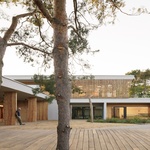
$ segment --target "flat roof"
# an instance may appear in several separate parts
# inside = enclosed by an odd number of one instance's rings
[[[3,77],[2,76],[2,81],[0,93],[0,97],[2,97],[5,92],[12,92],[16,91],[17,93],[17,95],[18,99],[23,100],[28,97],[36,97],[40,100],[42,100],[46,99],[47,95],[42,93],[40,93],[35,96],[32,91],[33,88],[32,87],[17,81],[9,78]]]
[[[15,80],[33,80],[32,77],[33,79],[33,75],[6,75],[3,77],[5,77]]]
[[[76,78],[81,78],[85,76],[86,77],[91,77],[89,76],[94,77],[94,79],[109,80],[110,79],[111,80],[115,79],[113,80],[123,80],[121,79],[128,80],[133,80],[134,79],[134,75],[75,75]],[[22,80],[26,81],[27,80],[31,80],[29,81],[33,80],[33,75],[5,75],[5,77],[10,78],[16,80]]]
[[[86,76],[91,77],[89,76],[93,77],[95,79],[108,80],[114,80],[112,79],[116,80],[120,80],[122,79],[126,80],[124,79],[129,80],[127,79],[132,80],[134,79],[134,75],[88,75],[90,76],[87,75],[77,75],[75,77],[79,78],[77,77],[81,78],[85,76],[86,78]]]
[[[112,99],[108,98],[96,99],[92,98],[94,99],[91,98],[91,102],[94,103],[118,103],[116,104],[121,103],[134,103],[132,104],[141,103],[150,103],[150,98],[110,98]],[[84,103],[89,103],[89,99],[88,98],[86,99],[70,99],[70,103],[72,104],[72,103],[76,104],[77,102],[77,104]]]

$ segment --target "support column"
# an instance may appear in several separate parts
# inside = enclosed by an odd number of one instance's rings
[[[107,118],[107,104],[108,103],[104,102],[103,107],[103,119],[106,120]]]
[[[43,120],[48,120],[48,103],[49,102],[45,101],[43,103],[43,114],[42,112],[43,118],[42,116]]]
[[[34,98],[28,98],[28,120],[29,122],[33,122],[37,121],[37,98],[33,97]]]
[[[72,119],[72,105],[70,103],[70,119]]]
[[[89,98],[90,108],[90,115],[91,121],[93,124],[93,105],[91,101],[91,97]]]
[[[3,105],[4,109],[4,125],[15,125],[16,123],[15,113],[17,109],[17,93],[15,92],[6,92],[4,96],[4,101]]]
[[[124,108],[124,119],[128,118],[127,117],[127,108],[126,107],[122,107]]]
[[[148,115],[150,118],[150,105],[148,105]]]
[[[48,102],[46,101],[38,101],[37,104],[37,120],[48,120]]]

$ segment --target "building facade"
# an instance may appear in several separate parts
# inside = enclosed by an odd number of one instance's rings
[[[114,114],[114,112],[109,112],[107,115],[108,105],[106,102],[108,99],[122,99],[129,98],[129,88],[134,77],[132,76],[105,76],[99,75],[95,76],[76,76],[74,80],[73,79],[73,84],[74,84],[79,88],[80,88],[82,92],[81,93],[75,92],[77,93],[72,93],[71,102],[71,115],[73,119],[86,119],[90,118],[90,114],[89,99],[92,103],[93,111],[93,115],[94,119],[105,118],[103,119],[114,117],[116,117],[109,114]],[[83,101],[83,103],[80,102]]]
[[[71,118],[74,119],[86,119],[90,118],[90,100],[92,104],[93,116],[95,119],[104,118],[102,119],[113,118],[126,118],[138,116],[143,116],[149,117],[150,115],[150,99],[148,98],[130,98],[129,91],[132,81],[135,77],[132,75],[97,75],[93,76],[77,76],[73,77],[72,81],[72,85],[80,89],[80,92],[73,92],[71,96],[70,102]],[[56,99],[55,101],[54,99],[52,103],[48,105],[48,120],[57,120],[58,118],[58,109]],[[25,84],[34,84],[33,79],[32,81],[32,76],[12,76],[10,77],[14,79]]]
[[[32,91],[32,87],[31,87],[27,85],[10,78],[4,77],[2,77],[2,82],[0,90],[0,124],[9,125],[13,125],[17,124],[17,119],[16,121],[15,113],[18,107],[21,107],[21,113],[22,121],[25,122],[34,122],[40,120],[48,120],[48,103],[45,99],[47,95],[43,94],[42,93],[35,96]]]
[[[128,118],[138,116],[145,116],[149,117],[150,115],[150,99],[148,98],[130,98],[129,91],[132,81],[135,77],[131,75],[98,75],[96,76],[77,76],[73,78],[72,83],[73,85],[78,87],[80,90],[80,92],[76,92],[72,93],[71,99],[70,102],[71,118],[74,119],[86,119],[90,118],[90,101],[92,102],[93,114],[94,119],[98,119],[101,118],[105,119],[110,118]],[[57,107],[56,101],[53,101],[53,102],[49,107],[49,119],[53,119],[56,118],[57,120],[57,115],[58,111],[56,108],[55,111],[53,106]],[[51,111],[53,108],[53,112]]]

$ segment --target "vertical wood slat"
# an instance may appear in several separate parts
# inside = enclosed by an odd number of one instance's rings
[[[37,110],[38,108],[37,112],[38,116],[37,117],[38,120],[48,120],[48,102],[46,101],[38,101],[37,106]]]
[[[17,93],[15,92],[6,92],[4,98],[4,106],[3,104],[4,108],[4,125],[15,125],[16,123],[15,112],[17,108]]]
[[[44,101],[44,118],[42,119],[47,120],[48,120],[48,102],[46,101]]]
[[[41,102],[39,100],[37,103],[37,120],[41,120],[41,110],[40,112],[41,108]]]
[[[33,122],[37,121],[37,98],[33,97],[34,98],[28,98],[28,120],[29,122]]]

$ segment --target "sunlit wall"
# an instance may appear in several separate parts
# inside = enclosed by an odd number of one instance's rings
[[[74,80],[73,83],[74,84],[79,88],[80,88],[82,92],[80,93],[78,92],[72,93],[72,98],[86,98],[90,96],[92,96],[92,98],[128,98],[129,96],[129,89],[131,85],[132,79],[126,79],[126,76],[124,76],[124,79],[118,77],[118,80],[116,76],[116,79],[103,78],[100,77],[100,79],[94,77],[87,79],[86,77],[85,79],[83,78],[80,79],[80,78]],[[111,76],[109,77],[111,78]]]

